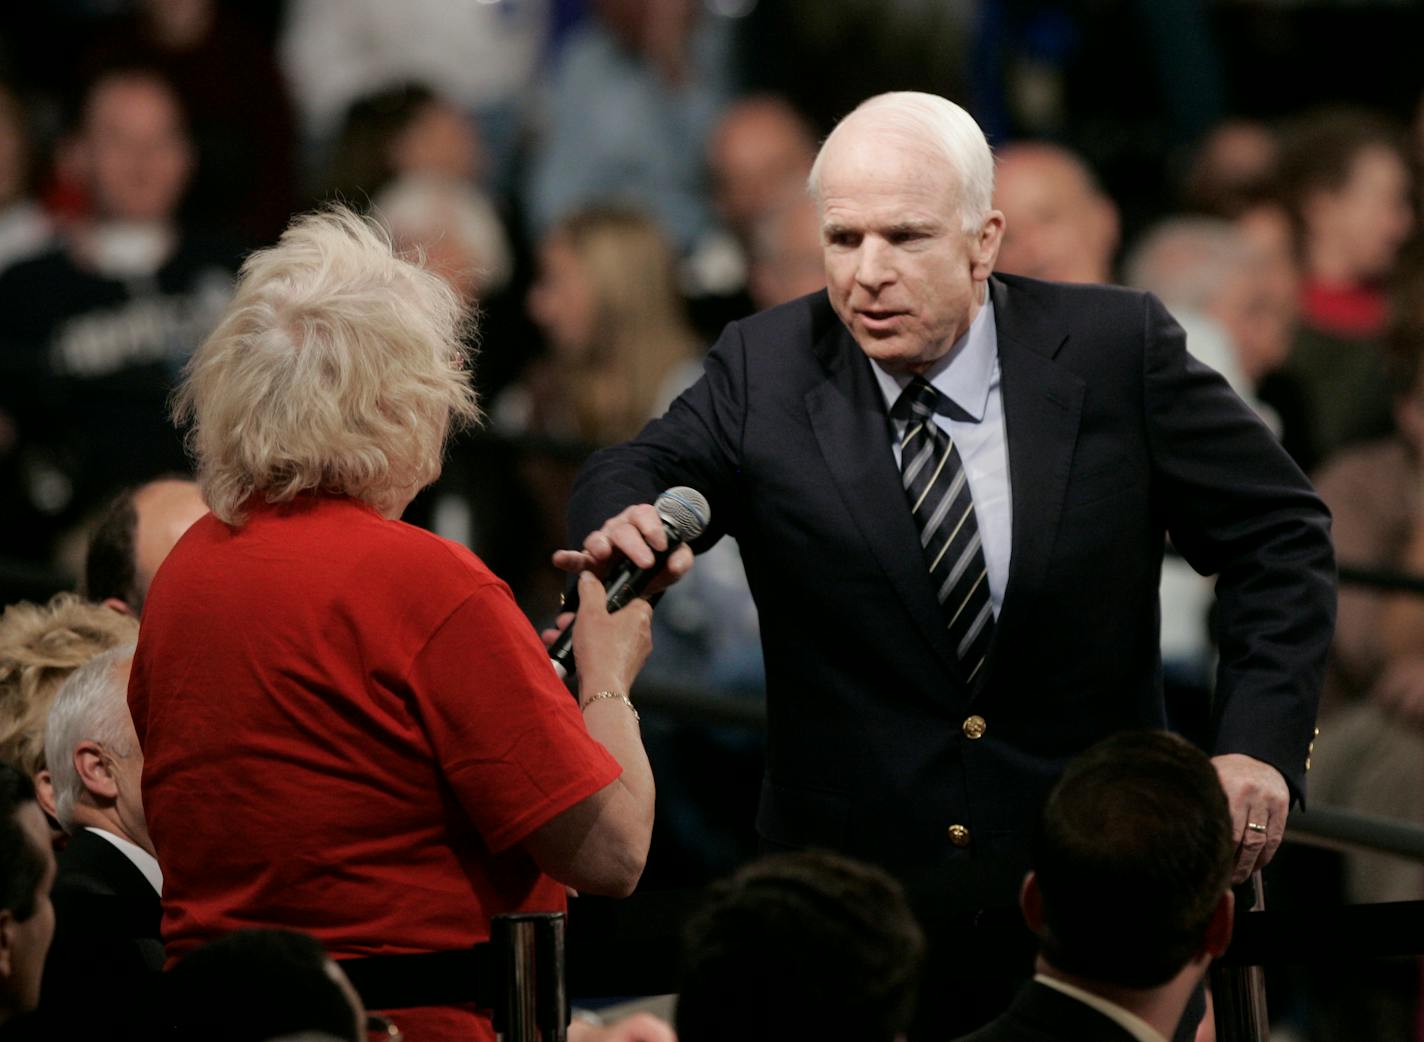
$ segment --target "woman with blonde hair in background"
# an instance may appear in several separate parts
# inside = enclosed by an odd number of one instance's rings
[[[529,313],[546,337],[549,356],[529,374],[524,387],[509,390],[496,405],[495,424],[503,430],[574,440],[593,446],[617,443],[632,436],[697,377],[700,345],[688,321],[678,288],[676,258],[653,220],[631,209],[598,208],[580,211],[559,222],[539,246],[540,274],[528,297]]]
[[[523,591],[525,608],[535,616],[555,605],[563,579],[545,567],[553,550],[563,545],[565,511],[575,474],[589,451],[631,438],[699,376],[700,344],[686,317],[678,290],[676,257],[651,218],[631,209],[595,208],[578,211],[556,224],[539,246],[539,274],[527,297],[527,312],[542,332],[547,351],[497,396],[491,414],[493,431],[533,450],[516,452],[513,472],[536,523],[518,530],[520,579],[514,585]]]
[[[145,757],[143,797],[151,835],[165,870],[163,938],[171,961],[233,928],[286,928],[311,933],[336,960],[462,950],[488,938],[493,914],[565,909],[565,885],[596,893],[626,895],[641,875],[650,837],[654,787],[627,692],[649,649],[649,607],[641,600],[610,616],[592,578],[576,632],[581,697],[575,703],[556,678],[544,647],[500,580],[469,550],[398,520],[413,496],[438,475],[448,435],[476,418],[459,298],[438,276],[399,257],[375,224],[340,208],[296,219],[276,246],[249,256],[225,319],[191,359],[175,401],[211,514],[198,521],[170,555],[151,587],[132,673],[129,702]],[[467,1004],[402,1008],[394,1016],[410,1039],[494,1039],[491,1022]]]

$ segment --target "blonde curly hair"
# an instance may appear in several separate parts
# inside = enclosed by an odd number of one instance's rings
[[[33,776],[45,768],[44,734],[49,708],[58,689],[71,672],[101,652],[136,640],[139,624],[134,618],[84,600],[72,593],[60,593],[44,605],[22,602],[10,605],[0,617],[0,759]]]
[[[452,431],[479,419],[470,370],[469,312],[441,278],[394,253],[389,237],[375,222],[338,206],[296,218],[275,246],[252,254],[244,263],[234,297],[218,327],[190,359],[174,399],[174,421],[191,425],[186,438],[206,501],[217,518],[236,526],[245,521],[244,504],[255,493],[276,504],[311,490],[348,495],[391,515],[439,475],[445,441]]]

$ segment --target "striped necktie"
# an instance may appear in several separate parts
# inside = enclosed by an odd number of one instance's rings
[[[901,467],[903,483],[919,533],[939,602],[947,615],[949,635],[968,680],[972,682],[982,667],[992,635],[993,623],[986,564],[966,474],[952,438],[933,421],[934,405],[940,394],[921,377],[916,376],[903,392],[896,407],[903,414],[908,409],[907,424],[901,442]]]

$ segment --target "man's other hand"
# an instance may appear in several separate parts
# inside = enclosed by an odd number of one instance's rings
[[[642,569],[653,566],[655,553],[667,548],[667,535],[657,511],[651,504],[638,504],[625,509],[586,537],[582,550],[557,550],[553,556],[554,566],[568,573],[590,571],[603,578],[611,561],[617,554],[625,557]],[[651,584],[645,595],[654,594],[672,584],[692,567],[694,554],[684,543],[670,556],[662,572]]]
[[[1271,860],[1282,841],[1289,807],[1289,791],[1283,776],[1273,766],[1243,754],[1225,754],[1211,758],[1228,801],[1237,849],[1237,859],[1232,883],[1240,883]]]

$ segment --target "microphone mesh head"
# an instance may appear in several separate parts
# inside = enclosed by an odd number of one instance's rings
[[[710,507],[705,497],[697,490],[684,486],[669,488],[657,497],[654,506],[669,531],[685,542],[695,539],[703,533],[710,521]]]

